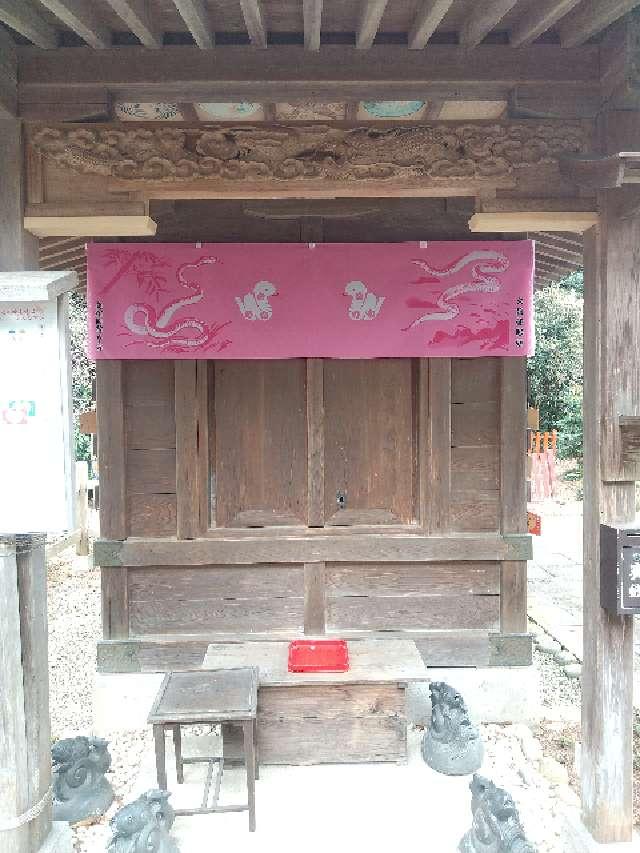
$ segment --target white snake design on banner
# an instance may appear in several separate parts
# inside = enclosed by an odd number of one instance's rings
[[[194,262],[182,264],[176,271],[177,280],[190,294],[171,302],[157,315],[155,308],[147,303],[134,303],[127,308],[124,315],[124,324],[134,334],[151,338],[146,345],[158,349],[178,347],[182,349],[203,347],[210,343],[223,327],[218,324],[210,325],[194,317],[188,317],[172,324],[173,318],[177,311],[187,306],[199,303],[205,297],[202,288],[199,284],[184,277],[187,270],[217,263],[218,257],[205,256]]]
[[[509,267],[509,261],[502,253],[486,250],[479,250],[468,253],[449,267],[442,269],[432,268],[426,261],[420,260],[411,261],[428,274],[443,278],[457,273],[467,265],[472,264],[471,272],[472,282],[463,283],[450,287],[438,296],[436,303],[441,310],[427,313],[413,321],[405,330],[411,329],[427,321],[433,321],[452,320],[460,314],[460,305],[453,300],[465,293],[476,292],[496,292],[500,290],[500,284],[496,274],[505,272]]]

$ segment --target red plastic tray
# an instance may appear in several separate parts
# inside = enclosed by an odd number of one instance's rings
[[[347,643],[343,640],[296,640],[289,644],[288,667],[288,672],[344,672],[349,670],[349,657]]]

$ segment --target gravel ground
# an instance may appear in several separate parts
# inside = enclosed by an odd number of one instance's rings
[[[566,786],[567,781],[576,782],[573,766],[574,743],[577,737],[576,714],[580,704],[579,680],[569,680],[551,657],[536,651],[534,662],[540,677],[542,705],[550,719],[537,728],[535,738],[527,725],[483,726],[486,754],[481,772],[509,791],[518,805],[527,834],[541,853],[563,853],[561,815],[566,803],[577,804],[577,797]],[[49,641],[52,738],[92,733],[96,641],[100,635],[100,576],[86,558],[76,558],[71,550],[49,564]],[[146,729],[109,736],[112,767],[109,777],[118,797],[109,811],[96,825],[74,827],[76,853],[96,853],[105,849],[110,834],[108,820],[128,799],[143,753],[152,748],[150,731]]]
[[[90,567],[91,559],[75,556],[71,548],[48,565],[49,666],[50,680],[50,714],[53,739],[92,733],[93,719],[93,699],[96,647],[101,632],[100,619],[100,571]],[[112,762],[109,778],[116,794],[116,800],[102,820],[95,826],[74,826],[75,850],[79,853],[97,853],[105,850],[110,833],[108,821],[127,800],[127,795],[135,777],[142,753],[151,747],[152,742],[150,730],[145,730],[107,735]]]

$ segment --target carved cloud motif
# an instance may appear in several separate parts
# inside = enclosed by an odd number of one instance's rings
[[[508,178],[521,168],[556,162],[559,157],[586,152],[587,139],[580,122],[511,122],[489,123],[429,124],[385,129],[367,127],[343,128],[315,125],[264,129],[256,126],[220,127],[81,127],[74,126],[42,127],[32,135],[32,143],[40,153],[77,172],[99,174],[127,181],[147,180],[173,182],[212,178],[230,181],[255,180],[388,180],[417,178],[434,180]]]

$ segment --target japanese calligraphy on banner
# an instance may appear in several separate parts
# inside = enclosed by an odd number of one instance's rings
[[[335,358],[525,356],[533,354],[532,304],[534,251],[531,241],[505,242],[448,242],[349,244],[121,244],[89,244],[88,253],[90,355],[98,359],[156,359],[169,358],[262,359],[304,357],[330,357]]]

